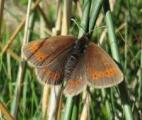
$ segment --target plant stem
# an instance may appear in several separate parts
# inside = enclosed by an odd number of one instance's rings
[[[78,111],[79,107],[79,96],[75,97],[74,96],[73,102],[74,102],[72,110],[72,115],[71,120],[77,120],[78,118],[78,113],[79,109]]]
[[[25,15],[22,20],[16,29],[10,37],[8,41],[5,46],[4,46],[2,51],[1,54],[2,55],[8,50],[10,46],[13,42],[20,31],[21,31],[25,24],[26,19]],[[34,5],[32,9],[30,10],[33,11],[37,8],[37,7],[40,1],[41,0],[36,0]]]
[[[14,98],[12,105],[11,111],[13,116],[16,118],[17,117],[19,102],[20,104],[20,98],[22,90],[22,83],[24,78],[25,66],[25,62],[22,60],[24,60],[24,56],[22,50],[21,51],[21,55],[22,61],[20,65],[19,66],[17,78],[15,91]],[[27,13],[26,21],[25,26],[24,37],[22,43],[22,49],[27,42],[29,37],[29,28],[28,30],[29,26],[30,11],[31,4],[32,2],[33,1],[29,0],[28,4]]]
[[[64,116],[63,120],[69,120],[71,117],[73,105],[73,98],[72,97],[68,97],[66,103],[64,114]]]
[[[13,116],[10,114],[4,104],[0,101],[0,112],[6,120],[14,120]]]
[[[94,29],[96,22],[97,19],[103,4],[103,0],[96,0],[92,1],[92,3],[93,5],[91,6],[93,6],[91,12],[90,17],[91,15],[90,19],[89,24],[89,32],[93,33],[91,32],[94,32],[92,30]]]
[[[2,28],[3,16],[4,6],[5,0],[0,0],[0,42],[2,39]]]
[[[81,28],[79,30],[78,38],[79,38],[85,33],[89,32],[88,28],[89,30],[89,17],[91,4],[91,0],[84,0],[83,7],[83,15],[81,19]]]

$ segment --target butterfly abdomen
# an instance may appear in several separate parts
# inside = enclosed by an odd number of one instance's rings
[[[64,73],[64,77],[65,79],[69,79],[72,72],[74,68],[78,62],[79,61],[79,57],[75,55],[71,54],[73,55],[70,55],[67,59],[65,66]]]

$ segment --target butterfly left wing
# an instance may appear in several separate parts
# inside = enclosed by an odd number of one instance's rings
[[[86,50],[85,55],[85,62],[87,75],[89,81],[88,81],[90,85],[94,85],[97,88],[104,88],[111,87],[120,83],[123,79],[123,74],[116,64],[112,59],[103,49],[99,47],[95,44],[91,42]]]
[[[59,84],[60,83],[62,78],[63,78],[63,66],[66,59],[69,53],[72,48],[72,47],[75,42],[75,38],[71,36],[55,36],[47,39],[37,40],[38,41],[33,41],[29,43],[23,48],[23,52],[25,56],[25,57],[30,63],[36,67],[36,73],[39,79],[42,83],[57,84]]]
[[[85,69],[84,61],[83,57],[84,59],[83,55],[79,60],[79,61],[76,66],[72,72],[71,76],[70,77],[68,81],[67,79],[67,82],[65,86],[64,93],[66,96],[74,96],[79,94],[80,93],[86,88],[87,84],[86,70]]]
[[[63,78],[64,65],[67,58],[70,53],[72,47],[70,47],[66,50],[55,59],[50,63],[48,65],[40,67],[38,67],[34,70],[36,70],[36,74],[38,78],[38,79],[41,83],[48,84],[55,84],[53,85],[60,84],[62,82]]]

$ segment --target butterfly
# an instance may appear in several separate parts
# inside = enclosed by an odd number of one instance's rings
[[[72,36],[54,36],[52,37],[39,40],[33,41],[29,43],[23,48],[23,52],[25,56],[26,60],[28,60],[35,68],[36,74],[40,82],[44,83],[45,84],[58,85],[63,83],[63,81],[67,81],[64,87],[64,91],[65,95],[69,96],[73,96],[77,95],[83,91],[87,86],[93,86],[96,88],[104,88],[111,87],[118,84],[123,81],[123,74],[117,65],[109,55],[101,48],[94,43],[90,41],[88,36],[87,35],[83,35],[79,40]]]

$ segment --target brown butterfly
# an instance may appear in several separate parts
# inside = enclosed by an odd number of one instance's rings
[[[84,90],[87,86],[88,85],[94,86],[97,88],[105,88],[113,86],[119,84],[123,79],[123,74],[117,65],[109,55],[101,48],[92,42],[89,41],[89,36],[85,35],[82,37],[77,41],[75,40],[77,39],[72,36],[56,36],[36,41],[31,42],[24,47],[23,51],[25,56],[27,60],[35,66],[36,72],[38,78],[41,82],[49,84],[56,85],[63,83],[64,79],[66,82],[64,92],[67,95],[72,96],[77,95]]]

